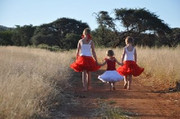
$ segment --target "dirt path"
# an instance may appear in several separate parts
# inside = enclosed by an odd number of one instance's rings
[[[100,118],[104,116],[102,115],[108,112],[106,112],[102,113],[105,106],[108,106],[108,108],[115,108],[122,109],[127,113],[123,113],[125,114],[127,118],[132,117],[143,119],[180,119],[180,92],[169,93],[159,92],[153,92],[150,87],[146,87],[138,83],[138,79],[134,79],[132,83],[132,90],[127,90],[123,89],[123,83],[122,81],[117,83],[116,86],[116,90],[114,91],[109,91],[109,85],[105,83],[103,83],[97,79],[98,74],[100,74],[104,71],[100,71],[96,72],[92,72],[92,86],[93,87],[90,91],[86,92],[82,92],[82,84],[80,81],[81,77],[81,73],[75,73],[74,77],[70,80],[74,80],[73,87],[68,91],[73,95],[73,99],[72,96],[70,99],[74,101],[74,105],[70,104],[69,106],[64,106],[63,111],[69,114],[68,118],[76,119],[93,118]],[[110,118],[114,118],[112,114]],[[105,105],[103,108],[103,104]]]

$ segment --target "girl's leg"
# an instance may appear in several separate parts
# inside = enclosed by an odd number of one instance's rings
[[[127,80],[128,82],[127,76],[124,76],[124,89],[128,88],[127,87]]]
[[[111,92],[112,88],[112,84],[113,83],[109,82],[110,90]]]
[[[113,84],[113,90],[117,90],[115,88],[115,82],[111,83]]]
[[[129,75],[128,84],[127,89],[130,90],[131,88],[132,76],[133,75]]]
[[[85,86],[85,81],[84,83],[85,79],[84,81],[85,75],[85,71],[83,71],[82,74],[82,79],[83,89]]]
[[[86,71],[83,71],[82,74],[82,81],[84,90],[87,91],[87,84]]]
[[[87,71],[87,85],[88,89],[91,89],[91,72]]]

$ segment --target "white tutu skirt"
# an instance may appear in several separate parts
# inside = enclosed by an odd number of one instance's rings
[[[99,79],[103,82],[116,82],[122,80],[124,77],[119,74],[116,70],[112,70],[108,71],[105,71],[102,75],[98,76],[98,80]]]

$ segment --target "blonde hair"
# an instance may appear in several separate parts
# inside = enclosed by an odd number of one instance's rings
[[[133,37],[127,36],[125,40],[126,43],[129,43],[134,44],[134,40]]]
[[[113,50],[109,50],[106,52],[107,56],[114,56],[114,54]]]
[[[85,28],[83,31],[83,35],[86,35],[91,33],[91,32],[90,28]]]

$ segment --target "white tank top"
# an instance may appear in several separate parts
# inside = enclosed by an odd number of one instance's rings
[[[92,56],[91,49],[91,42],[92,42],[91,40],[88,44],[84,44],[82,43],[80,56]]]
[[[124,61],[130,60],[128,61],[134,61],[134,49],[135,49],[134,47],[132,51],[128,51],[127,46],[125,49],[125,54]]]

